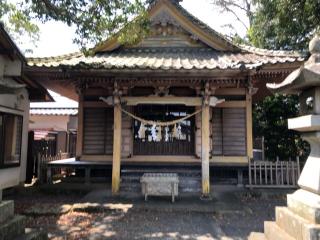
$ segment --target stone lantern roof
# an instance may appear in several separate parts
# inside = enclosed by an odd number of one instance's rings
[[[275,83],[271,84],[267,84],[267,86],[271,91],[281,93],[294,94],[298,94],[302,92],[300,91],[306,90],[311,87],[320,86],[320,36],[318,35],[313,38],[309,44],[309,51],[311,55],[309,59],[298,69],[294,71],[282,82],[278,84]]]

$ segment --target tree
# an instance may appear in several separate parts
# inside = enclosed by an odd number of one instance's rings
[[[17,5],[9,4],[6,0],[0,2],[0,19],[5,22],[7,28],[12,35],[18,33],[20,36],[23,31],[28,34],[36,40],[39,35],[39,29],[33,21],[38,20],[44,22],[52,20],[64,22],[70,26],[75,26],[76,30],[76,34],[73,40],[84,49],[91,47],[108,38],[117,34],[118,40],[128,43],[133,43],[138,40],[146,34],[148,30],[148,22],[146,16],[145,1],[141,0],[79,0],[75,1],[67,0],[45,0],[41,1],[35,0],[17,0]]]
[[[258,0],[256,2],[256,8],[253,19],[252,24],[248,33],[251,44],[258,47],[273,49],[296,50],[301,50],[299,51],[307,50],[308,44],[316,32],[320,30],[320,0]]]
[[[298,100],[298,96],[286,96],[278,94],[266,97],[263,101],[254,104],[253,120],[254,132],[254,136],[264,136],[266,149],[265,155],[269,159],[275,160],[277,156],[281,159],[287,159],[291,158],[293,159],[297,156],[301,156],[304,158],[308,153],[308,145],[301,138],[299,133],[292,130],[288,130],[287,119],[295,117],[299,114]]]
[[[37,25],[32,21],[32,17],[30,11],[26,8],[25,8],[19,3],[16,4],[10,3],[6,0],[2,0],[0,3],[0,19],[3,23],[6,29],[13,37],[17,41],[19,45],[23,44],[22,40],[19,36],[25,36],[30,41],[34,44],[38,41],[39,37],[39,29]]]

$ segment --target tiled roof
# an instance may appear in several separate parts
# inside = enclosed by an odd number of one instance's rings
[[[121,49],[111,52],[100,53],[93,56],[85,56],[80,53],[75,53],[58,57],[44,58],[28,58],[28,66],[47,67],[70,67],[85,68],[108,69],[154,69],[171,70],[214,69],[252,69],[266,64],[289,63],[297,61],[304,61],[304,57],[300,55],[291,52],[259,50],[249,47],[238,53],[216,51],[209,48],[141,48]]]
[[[47,115],[68,116],[73,116],[78,114],[78,109],[76,108],[31,108],[30,110],[30,114],[33,115]]]

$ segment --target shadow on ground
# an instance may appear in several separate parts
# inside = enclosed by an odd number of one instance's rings
[[[266,190],[262,191],[252,191],[231,186],[213,186],[212,190],[213,194],[211,201],[201,201],[198,194],[194,195],[187,194],[180,196],[175,203],[171,203],[169,198],[151,198],[146,203],[140,193],[121,193],[118,197],[111,196],[109,187],[104,185],[80,186],[70,184],[45,187],[36,187],[20,190],[7,197],[15,200],[17,213],[27,215],[29,227],[42,227],[48,231],[50,239],[88,239],[92,240],[105,239],[205,239],[247,239],[250,231],[263,231],[263,221],[274,219],[274,206],[285,205],[285,191]]]

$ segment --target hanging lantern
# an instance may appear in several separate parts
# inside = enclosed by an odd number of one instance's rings
[[[145,135],[146,129],[144,124],[142,123],[141,123],[138,133],[139,140],[140,139],[145,139]]]

